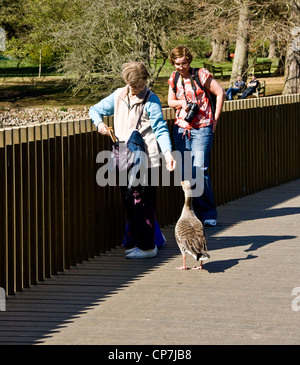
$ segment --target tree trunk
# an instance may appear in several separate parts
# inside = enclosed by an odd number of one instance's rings
[[[244,81],[247,81],[248,63],[249,35],[248,33],[249,23],[249,8],[248,1],[240,0],[239,3],[240,8],[237,35],[237,39],[234,58],[231,77],[230,80],[231,85],[236,79],[238,75],[241,75]]]
[[[300,93],[300,0],[291,0],[291,32],[292,38],[287,50],[286,60],[285,65],[285,84],[283,94],[295,94]]]
[[[42,49],[40,49],[39,54],[39,73],[38,77],[41,78],[42,68]]]
[[[284,75],[285,67],[285,55],[281,55],[279,59],[279,60],[277,68],[273,74],[273,76],[282,76]]]
[[[270,42],[268,57],[270,59],[275,59],[277,57],[276,42],[276,35],[273,35],[269,38]]]
[[[0,51],[5,51],[6,49],[6,33],[4,28],[0,27]]]
[[[212,54],[210,58],[210,61],[217,63],[224,62],[226,62],[228,58],[228,52],[229,42],[230,41],[219,38],[216,38],[211,42],[212,46]]]

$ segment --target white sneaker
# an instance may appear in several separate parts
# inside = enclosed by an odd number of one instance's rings
[[[134,248],[128,249],[125,251],[125,255],[126,255],[132,252],[136,249],[136,246],[132,247]]]
[[[155,257],[157,254],[157,247],[153,248],[155,249],[146,250],[142,250],[136,247],[132,252],[126,255],[126,258],[135,259],[146,258]]]
[[[206,226],[216,226],[217,224],[217,220],[213,219],[207,219],[209,220],[204,220],[203,225]]]

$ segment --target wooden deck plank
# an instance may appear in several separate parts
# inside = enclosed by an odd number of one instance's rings
[[[124,258],[123,248],[119,247],[106,254],[88,261],[7,299],[7,312],[0,312],[0,344],[145,345],[256,344],[275,344],[294,345],[300,342],[300,312],[292,310],[292,290],[300,285],[299,277],[300,231],[300,179],[290,183],[260,192],[218,207],[219,223],[217,227],[207,229],[211,259],[205,263],[202,271],[179,271],[174,268],[181,265],[181,257],[174,238],[174,226],[164,227],[163,232],[167,239],[167,245],[160,250],[157,257],[145,260],[129,260]],[[189,256],[188,264],[193,266],[194,262]]]

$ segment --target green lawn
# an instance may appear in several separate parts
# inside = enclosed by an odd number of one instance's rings
[[[19,76],[23,77],[27,76],[30,77],[34,76],[38,76],[38,65],[33,63],[28,60],[23,60],[20,64],[18,69],[17,67],[18,61],[13,59],[4,59],[0,57],[0,77],[15,77]],[[215,66],[223,68],[223,72],[225,77],[229,77],[231,73],[233,62],[229,62],[218,63],[214,63]],[[61,76],[53,67],[46,66],[42,66],[42,76]],[[168,60],[167,60],[159,76],[162,77],[169,77],[174,68],[173,67]],[[203,58],[195,58],[190,66],[195,67],[203,67],[204,63],[210,63],[209,59]],[[272,71],[276,71],[278,60],[273,60]],[[256,62],[266,62],[270,60],[263,58],[258,58]],[[161,63],[161,60],[158,60],[158,68]]]
[[[96,100],[95,98],[91,100],[84,100],[84,94],[75,97],[71,94],[67,83],[58,85],[57,82],[62,75],[57,73],[55,69],[50,67],[42,67],[42,79],[38,79],[38,65],[25,60],[17,68],[17,60],[0,59],[0,97],[13,105],[17,101],[19,103],[24,102],[27,107],[32,104],[41,106],[46,105],[50,105],[67,106],[71,104],[82,105],[86,105],[93,104]],[[167,106],[168,84],[167,82],[174,68],[167,60],[159,76],[154,85],[153,90],[159,97],[163,106]],[[232,62],[226,62],[213,65],[223,68],[224,80],[220,80],[217,76],[219,82],[226,86],[229,80],[232,68]],[[203,67],[203,64],[209,62],[206,58],[195,58],[190,66],[195,67]],[[276,70],[278,61],[274,60],[272,67],[272,73]],[[268,59],[258,59],[258,62],[266,61]]]
[[[18,61],[13,59],[0,59],[0,78],[19,77],[37,77],[39,73],[39,66],[27,60],[22,61],[18,66]],[[42,69],[42,76],[55,76],[59,75],[53,67],[43,66]]]

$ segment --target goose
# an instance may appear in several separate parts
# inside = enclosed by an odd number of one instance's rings
[[[181,182],[181,183],[185,196],[185,201],[180,218],[178,220],[175,226],[175,238],[182,255],[183,265],[177,268],[179,270],[187,270],[188,268],[186,265],[186,253],[187,253],[194,257],[198,262],[200,259],[200,265],[192,268],[200,270],[203,268],[202,260],[203,261],[211,257],[210,256],[207,251],[207,238],[203,226],[201,222],[196,216],[192,206],[192,192],[190,183],[187,179]]]

